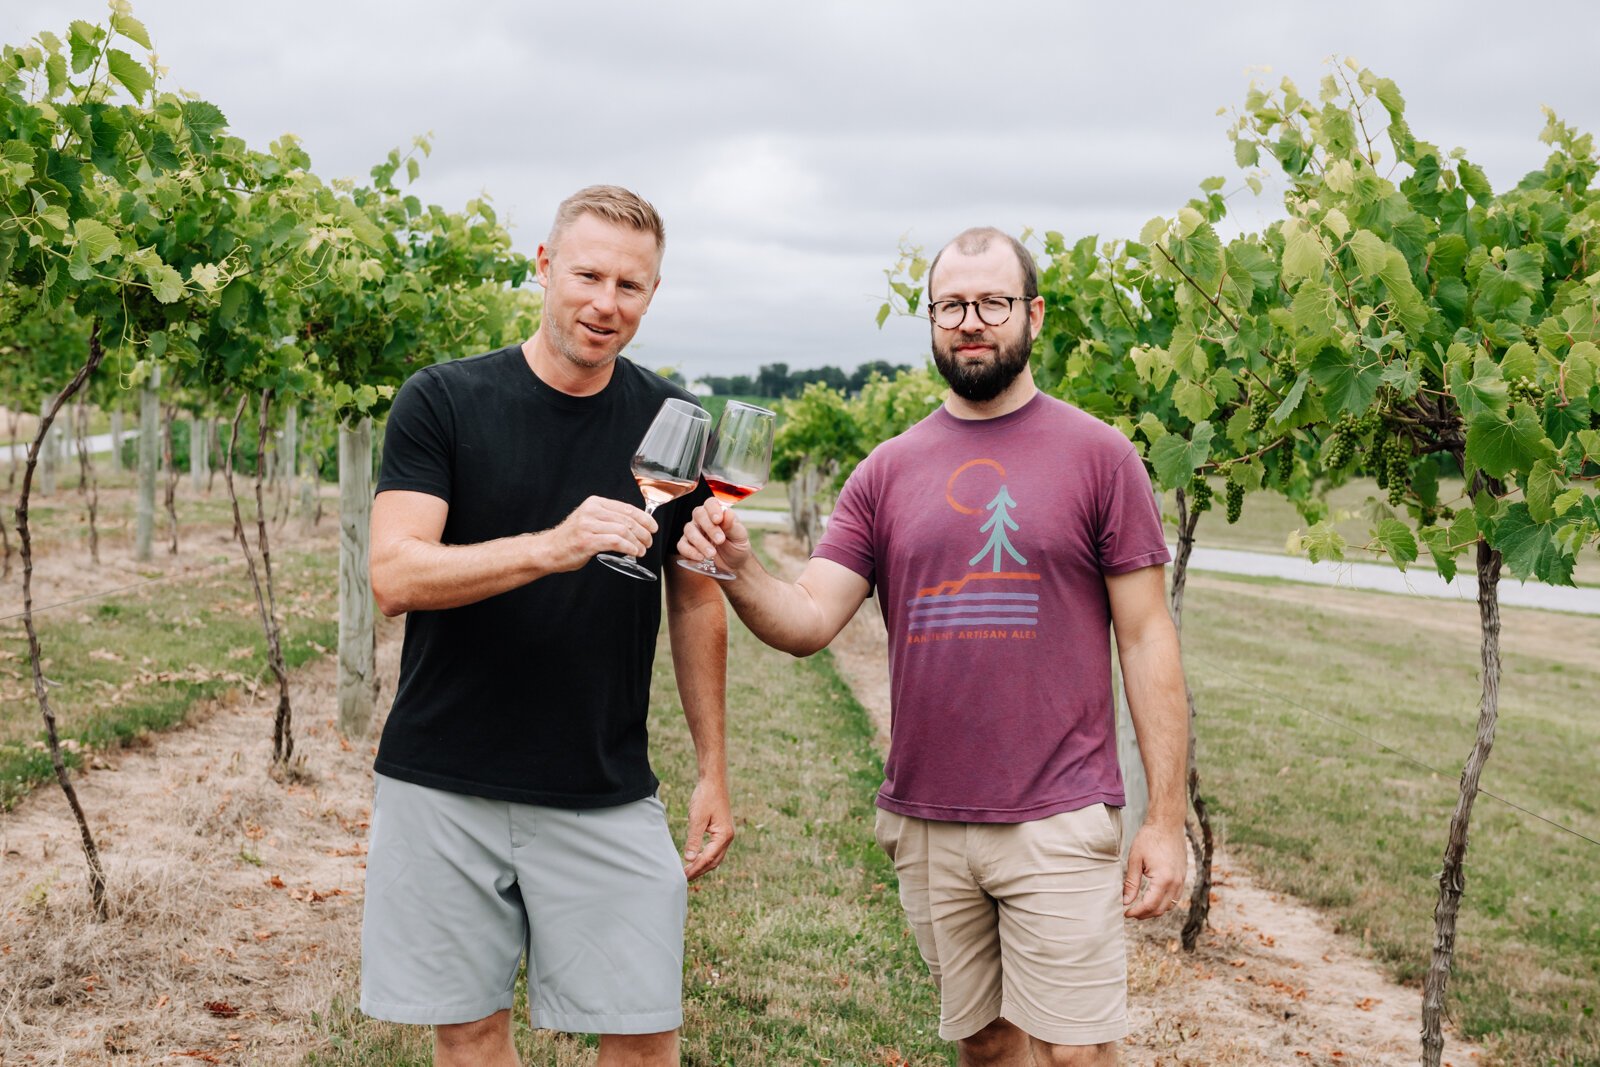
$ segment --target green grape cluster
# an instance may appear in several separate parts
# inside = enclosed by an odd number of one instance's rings
[[[1254,433],[1263,429],[1273,408],[1270,397],[1264,392],[1255,392],[1250,397],[1251,413],[1249,425],[1249,432]]]
[[[1293,478],[1295,458],[1293,449],[1290,445],[1286,445],[1277,451],[1278,460],[1277,473],[1278,484],[1282,487],[1287,487]]]
[[[1410,482],[1411,449],[1408,443],[1400,438],[1391,436],[1384,440],[1379,454],[1377,466],[1380,473],[1380,486],[1387,488],[1389,505],[1397,507],[1402,503]]]
[[[1531,376],[1523,375],[1507,382],[1507,390],[1510,400],[1515,403],[1523,403],[1535,408],[1543,402],[1545,392]]]
[[[1213,493],[1209,484],[1203,476],[1197,475],[1192,478],[1189,487],[1189,493],[1192,510],[1197,514],[1210,510]]]
[[[1241,516],[1245,493],[1244,486],[1230,479],[1226,484],[1225,494],[1226,514],[1227,521],[1230,525],[1238,522]]]
[[[1348,465],[1354,455],[1356,440],[1359,433],[1359,424],[1353,415],[1345,414],[1336,424],[1332,435],[1328,461],[1331,469],[1338,470]]]

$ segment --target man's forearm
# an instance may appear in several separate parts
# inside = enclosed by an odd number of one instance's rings
[[[380,610],[389,617],[413,610],[440,610],[468,605],[525,585],[552,572],[541,534],[526,534],[470,545],[444,545],[417,538],[399,539],[384,547],[381,559],[375,554],[372,568],[374,593]]]
[[[839,631],[803,583],[786,582],[768,573],[754,555],[738,571],[738,579],[725,585],[728,598],[741,620],[759,639],[770,646],[798,657],[809,656],[827,645]]]
[[[668,623],[670,644],[678,690],[695,751],[700,778],[726,781],[726,741],[725,737],[727,622],[720,596],[712,589],[712,596],[687,598],[671,594],[669,586]],[[668,581],[703,582],[709,586],[715,583],[702,578],[669,576]]]
[[[1175,630],[1119,650],[1125,689],[1149,789],[1148,823],[1170,826],[1181,826],[1187,808],[1185,782],[1187,759],[1188,720],[1187,701],[1179,647]]]

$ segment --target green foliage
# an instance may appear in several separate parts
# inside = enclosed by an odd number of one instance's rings
[[[1170,490],[1209,472],[1228,472],[1228,515],[1237,517],[1250,491],[1282,492],[1315,524],[1321,495],[1356,474],[1375,475],[1387,499],[1376,504],[1367,548],[1405,567],[1424,543],[1446,575],[1480,537],[1503,550],[1516,576],[1570,585],[1579,550],[1600,540],[1594,484],[1600,477],[1600,273],[1591,251],[1600,237],[1600,194],[1593,141],[1548,113],[1541,137],[1553,149],[1543,168],[1498,195],[1461,151],[1445,153],[1411,133],[1395,83],[1348,63],[1355,79],[1330,77],[1314,103],[1286,79],[1274,89],[1252,88],[1229,133],[1241,167],[1277,166],[1286,181],[1284,220],[1224,243],[1217,233],[1229,210],[1220,179],[1211,179],[1171,218],[1153,218],[1135,241],[1045,235],[1040,289],[1048,309],[1032,362],[1038,384],[1120,428],[1143,450],[1157,485]],[[1470,538],[1429,532],[1465,499],[1439,500],[1439,465],[1464,473],[1477,507]],[[921,255],[906,249],[890,275],[889,305],[913,312],[921,296],[910,271]],[[1301,541],[1314,555],[1343,558],[1344,538],[1314,524]],[[1251,170],[1244,182],[1259,192],[1260,174]]]
[[[51,322],[95,322],[125,385],[137,384],[162,365],[164,386],[187,389],[185,402],[204,408],[239,390],[320,397],[340,416],[381,413],[394,388],[415,365],[495,346],[537,322],[538,299],[516,291],[529,272],[485,198],[455,213],[402,194],[393,181],[402,168],[414,180],[428,143],[420,138],[406,157],[395,151],[374,169],[371,187],[330,186],[314,176],[307,154],[287,135],[259,152],[228,132],[226,115],[216,105],[164,90],[145,27],[118,3],[103,26],[74,21],[64,37],[44,32],[26,45],[0,48],[0,309],[0,342],[19,352],[24,316]],[[85,355],[79,347],[75,360],[22,373],[7,367],[7,396],[57,390]]]

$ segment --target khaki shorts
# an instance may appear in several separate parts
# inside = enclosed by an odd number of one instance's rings
[[[947,1040],[967,1039],[1001,1016],[1040,1041],[1065,1045],[1088,1045],[1119,1040],[1129,1032],[1122,905],[1121,810],[1100,804],[1017,825],[924,821],[878,809],[876,837],[896,867],[903,906],[920,950],[941,992],[940,1036]]]

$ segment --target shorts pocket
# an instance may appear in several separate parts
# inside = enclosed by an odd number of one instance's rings
[[[876,842],[893,863],[903,821],[902,818],[881,808],[875,808],[875,816],[874,833]]]
[[[1106,804],[1101,804],[1106,814],[1114,852],[1120,856],[1124,839],[1124,831],[1123,808]]]

